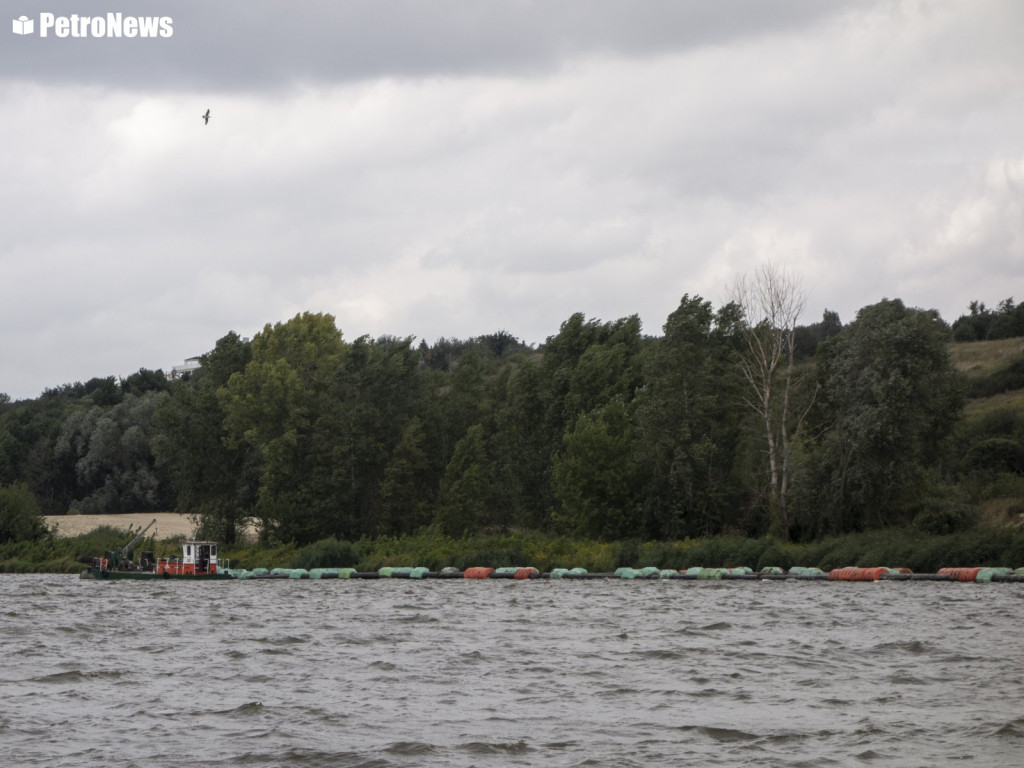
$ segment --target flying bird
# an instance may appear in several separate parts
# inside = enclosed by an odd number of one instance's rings
[[[211,114],[210,116],[210,111],[211,110],[207,109],[205,114],[202,117],[204,121],[204,125],[208,124]]]

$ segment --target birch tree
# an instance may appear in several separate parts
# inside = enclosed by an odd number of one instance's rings
[[[795,332],[797,321],[806,305],[807,294],[798,278],[784,268],[764,262],[750,273],[740,276],[732,285],[731,300],[742,308],[745,320],[744,343],[740,353],[740,368],[746,384],[746,403],[757,416],[762,425],[765,444],[771,533],[785,539],[789,537],[788,498],[793,439],[806,410],[794,415],[795,365]]]

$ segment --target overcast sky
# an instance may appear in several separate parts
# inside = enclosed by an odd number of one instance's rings
[[[798,275],[811,296],[801,322],[814,323],[830,308],[848,323],[860,308],[888,297],[956,319],[972,300],[1024,299],[1024,5],[1006,0],[834,2],[823,0],[330,0],[286,3],[267,0],[135,0],[131,2],[0,0],[7,12],[0,39],[0,390],[19,400],[69,382],[179,364],[233,330],[246,337],[302,311],[331,313],[349,341],[363,334],[463,338],[504,330],[537,345],[574,312],[608,321],[636,313],[655,335],[686,292],[723,304],[729,280],[768,260]],[[107,11],[172,19],[171,38],[40,38],[40,13],[106,16]],[[11,21],[23,15],[36,22],[35,35],[14,35]]]

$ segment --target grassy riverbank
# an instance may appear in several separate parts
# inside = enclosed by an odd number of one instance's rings
[[[815,566],[825,570],[848,566],[908,567],[919,573],[935,572],[942,567],[1001,566],[1024,567],[1024,529],[1013,527],[978,527],[967,531],[943,536],[927,535],[907,528],[846,535],[803,544],[784,543],[768,538],[719,537],[671,542],[602,542],[570,539],[529,532],[452,539],[432,528],[415,535],[350,542],[326,539],[305,547],[282,545],[270,547],[247,544],[221,548],[221,559],[230,559],[232,567],[353,567],[366,572],[385,566],[423,566],[435,570],[449,565],[462,569],[474,566],[533,566],[544,572],[556,567],[583,567],[592,572],[609,572],[620,566],[654,566],[668,568],[748,566],[757,570],[767,566]],[[77,558],[95,555],[128,543],[123,529],[103,527],[79,536],[0,545],[0,572],[38,572],[75,573],[83,567]],[[137,550],[152,549],[160,556],[180,553],[176,538],[139,543]]]

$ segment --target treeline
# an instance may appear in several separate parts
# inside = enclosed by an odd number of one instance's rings
[[[989,310],[982,301],[972,301],[969,306],[969,314],[959,316],[952,326],[954,340],[962,342],[985,340],[997,340],[1024,336],[1024,304],[1017,304],[1012,297],[1000,301],[996,310]]]
[[[656,336],[644,334],[637,316],[606,322],[574,314],[537,350],[506,334],[415,345],[412,338],[345,339],[330,315],[305,313],[265,328],[250,341],[229,332],[201,359],[202,367],[184,380],[168,381],[161,372],[142,370],[124,380],[99,379],[49,390],[37,399],[0,404],[0,542],[25,536],[3,522],[23,514],[108,513],[176,510],[200,517],[206,534],[230,545],[246,520],[255,518],[264,541],[305,544],[332,537],[345,542],[408,535],[432,526],[448,537],[527,530],[579,539],[665,541],[720,534],[812,541],[826,536],[909,524],[938,535],[970,526],[982,501],[1001,495],[1024,497],[1024,414],[1007,408],[978,419],[961,419],[968,387],[948,356],[952,330],[937,314],[889,299],[864,308],[845,326],[832,311],[808,327],[768,322],[738,302],[716,308],[700,297],[686,295]],[[754,373],[750,361],[771,346],[763,376]]]

